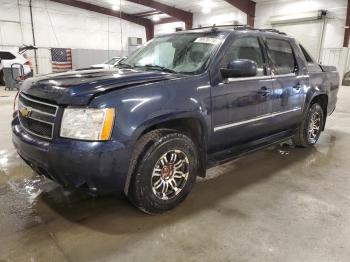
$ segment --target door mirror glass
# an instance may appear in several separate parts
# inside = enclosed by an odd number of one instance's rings
[[[248,59],[236,59],[228,63],[227,68],[222,68],[221,71],[223,78],[246,77],[252,77],[256,76],[258,71],[257,68],[258,68],[257,63],[252,60]]]
[[[19,82],[23,80],[25,76],[24,71],[24,66],[22,64],[18,63],[13,63],[10,68],[11,70],[11,74],[12,78],[15,82]]]

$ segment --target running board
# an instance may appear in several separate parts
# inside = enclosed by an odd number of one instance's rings
[[[242,145],[235,146],[226,150],[213,154],[208,156],[207,168],[208,168],[228,162],[241,157],[248,154],[253,153],[262,149],[269,147],[273,145],[278,144],[290,139],[294,136],[295,130],[291,131],[286,131],[267,137],[256,140],[246,143]]]

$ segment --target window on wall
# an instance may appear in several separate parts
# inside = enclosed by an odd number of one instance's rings
[[[142,45],[142,38],[133,37],[129,37],[128,40],[129,47],[130,46],[135,46]]]
[[[267,39],[267,44],[269,51],[270,56],[274,65],[274,71],[276,75],[287,74],[296,72],[297,68],[297,64],[294,55],[293,50],[290,44],[287,40],[277,39]]]
[[[254,37],[244,37],[234,41],[227,52],[221,64],[221,67],[226,68],[229,62],[238,59],[249,59],[255,62],[258,67],[258,71],[257,76],[261,76],[265,75],[264,64],[264,60],[261,47],[258,38]]]

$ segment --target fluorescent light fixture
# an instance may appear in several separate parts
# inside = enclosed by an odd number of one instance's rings
[[[302,12],[298,12],[300,13],[286,15],[280,16],[274,16],[270,17],[270,22],[272,25],[300,22],[304,22],[317,20],[322,19],[324,15],[327,15],[321,10],[317,10],[319,11]]]
[[[160,17],[158,15],[154,15],[152,18],[152,20],[156,22],[160,21]]]
[[[202,8],[202,12],[203,14],[207,14],[210,13],[212,9],[215,5],[211,0],[202,0],[198,3]]]
[[[210,8],[214,6],[214,3],[210,0],[201,0],[198,4],[204,8],[206,8],[204,7]]]
[[[115,4],[113,5],[112,6],[112,10],[117,11],[119,10],[119,5]]]
[[[202,9],[202,13],[205,14],[207,14],[211,12],[211,8],[207,7],[203,7]]]

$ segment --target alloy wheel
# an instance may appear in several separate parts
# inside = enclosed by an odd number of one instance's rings
[[[156,163],[152,173],[151,181],[151,185],[153,193],[159,198],[163,200],[168,200],[178,195],[186,185],[186,182],[189,176],[189,161],[187,155],[183,151],[175,149],[169,151],[160,157]]]
[[[308,130],[308,135],[309,141],[315,142],[317,140],[320,133],[321,127],[321,116],[319,112],[313,112],[310,118],[310,120]]]

